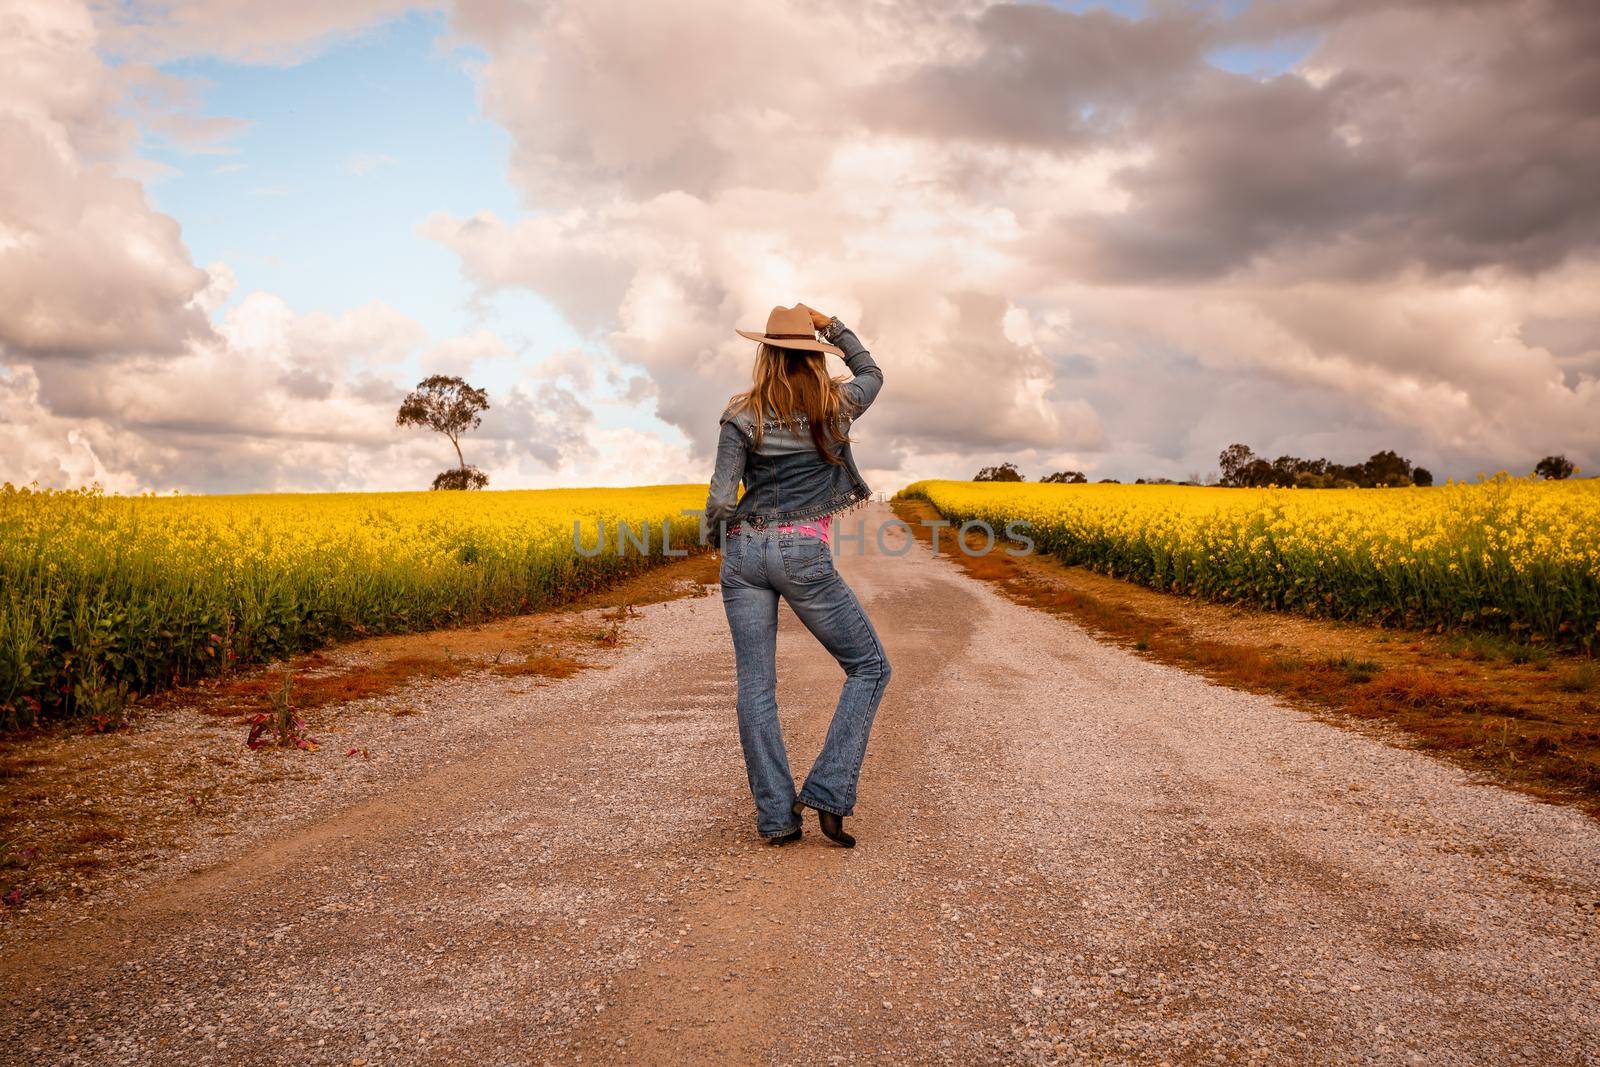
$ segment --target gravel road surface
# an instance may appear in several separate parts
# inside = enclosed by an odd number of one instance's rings
[[[831,847],[809,816],[801,844],[773,849],[757,839],[736,735],[732,655],[719,600],[684,599],[646,607],[608,666],[526,693],[494,675],[441,683],[426,729],[473,723],[479,744],[409,770],[378,793],[238,847],[205,869],[141,885],[117,906],[65,921],[57,910],[8,931],[0,945],[0,1061],[11,1063],[960,1063],[1023,1062],[1600,1063],[1600,824],[1478,781],[1449,765],[1099,643],[1068,622],[1015,605],[899,536],[900,556],[848,545],[841,566],[875,620],[894,668],[861,776],[855,851]],[[797,774],[817,751],[841,680],[837,668],[784,608],[779,697]]]

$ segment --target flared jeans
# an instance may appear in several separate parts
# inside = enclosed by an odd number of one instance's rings
[[[772,530],[741,529],[726,536],[722,553],[720,586],[736,654],[738,729],[751,791],[755,802],[757,831],[765,838],[790,833],[798,824],[793,808],[795,801],[844,816],[853,814],[857,783],[872,723],[890,675],[890,666],[878,636],[857,598],[836,569],[829,544],[815,537]],[[846,676],[823,747],[797,795],[788,762],[776,701],[776,646],[780,597],[841,666]]]

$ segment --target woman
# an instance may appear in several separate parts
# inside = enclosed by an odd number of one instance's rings
[[[882,386],[882,372],[852,331],[837,320],[800,304],[772,309],[765,332],[735,331],[758,342],[751,390],[734,397],[723,413],[715,467],[706,508],[708,533],[722,549],[721,589],[736,654],[739,732],[760,835],[776,846],[799,840],[803,807],[816,809],[822,832],[839,845],[852,848],[855,839],[843,829],[843,818],[852,814],[858,776],[873,719],[891,672],[882,645],[855,595],[835,569],[831,549],[831,514],[870,498],[870,491],[856,469],[847,435],[849,424],[869,406]],[[778,602],[780,596],[844,669],[846,677],[825,743],[797,796],[788,763],[775,699]],[[825,364],[828,351],[843,357],[854,377],[850,380],[830,378]]]

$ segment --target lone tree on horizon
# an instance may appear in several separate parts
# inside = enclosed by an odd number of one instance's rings
[[[487,391],[473,387],[458,376],[433,375],[423,380],[402,402],[396,417],[396,426],[418,426],[441,433],[449,439],[458,456],[458,468],[442,472],[433,480],[432,489],[481,489],[488,484],[488,476],[476,467],[466,464],[459,442],[461,435],[480,426],[482,412],[489,408]]]
[[[1535,467],[1535,474],[1547,480],[1563,480],[1570,477],[1576,470],[1574,464],[1563,455],[1552,455],[1541,459]]]

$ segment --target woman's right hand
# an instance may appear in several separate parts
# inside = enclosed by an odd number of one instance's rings
[[[819,330],[825,325],[832,320],[832,316],[824,314],[802,303],[801,306],[807,310],[811,317],[814,328]]]

